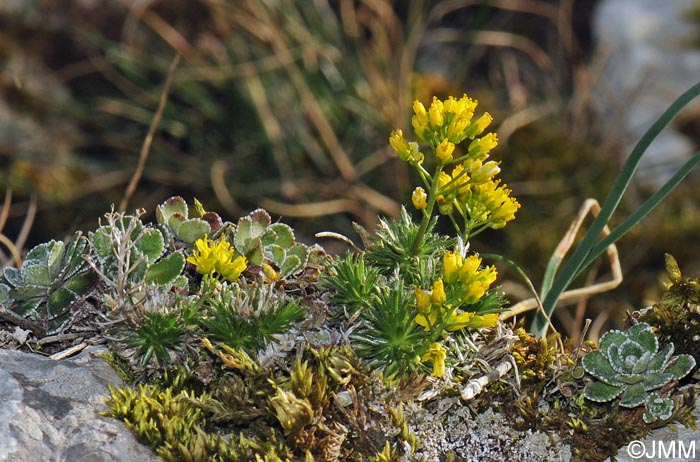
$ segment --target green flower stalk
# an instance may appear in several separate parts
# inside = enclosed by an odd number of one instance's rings
[[[444,101],[434,98],[428,110],[418,101],[414,102],[412,124],[416,137],[433,151],[434,170],[431,174],[423,165],[425,158],[417,142],[410,142],[405,139],[402,131],[398,129],[393,131],[389,139],[391,145],[400,158],[416,168],[425,186],[416,188],[412,195],[413,205],[423,213],[421,224],[412,248],[412,255],[418,255],[424,236],[437,207],[439,214],[448,216],[458,233],[464,241],[488,228],[499,229],[515,218],[515,214],[521,205],[511,195],[511,191],[494,178],[501,170],[495,161],[487,161],[490,151],[498,145],[497,135],[491,132],[481,136],[492,120],[491,114],[485,113],[476,120],[472,120],[478,102],[465,95],[459,99],[451,97]],[[459,150],[458,145],[466,140],[471,140],[465,150]]]

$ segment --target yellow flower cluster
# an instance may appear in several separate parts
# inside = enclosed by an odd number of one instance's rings
[[[474,312],[458,312],[458,307],[477,303],[485,294],[491,284],[496,280],[497,274],[494,265],[479,270],[482,259],[477,255],[471,255],[465,259],[456,252],[446,252],[443,258],[443,269],[442,276],[436,280],[428,291],[419,288],[415,288],[416,306],[419,312],[415,319],[416,323],[422,326],[426,331],[430,331],[436,324],[441,323],[447,331],[455,331],[466,327],[475,328],[491,327],[498,322],[498,313],[479,315]],[[448,287],[449,297],[445,289],[445,283]]]
[[[457,252],[447,251],[443,258],[443,277],[447,283],[459,287],[460,304],[465,305],[473,304],[479,301],[484,296],[490,285],[494,283],[497,277],[497,271],[495,266],[488,266],[483,269],[479,269],[483,260],[476,254],[472,254],[465,259]]]
[[[499,185],[500,181],[494,181],[490,180],[481,184],[471,186],[469,192],[463,199],[464,203],[469,211],[471,219],[473,223],[473,227],[480,226],[489,227],[493,229],[499,229],[504,227],[506,223],[513,220],[516,212],[521,206],[516,199],[510,196],[511,190],[505,187]]]
[[[465,94],[462,98],[458,99],[451,97],[444,101],[434,97],[428,111],[420,101],[415,101],[413,105],[414,115],[412,119],[412,126],[418,139],[429,143],[434,147],[444,143],[458,144],[467,138],[473,139],[482,133],[493,119],[487,112],[475,121],[471,121],[478,103],[470,98]]]
[[[418,143],[406,141],[401,130],[394,130],[390,137],[390,143],[401,159],[415,165],[430,190],[429,194],[422,186],[413,190],[412,203],[426,215],[432,215],[435,204],[440,214],[454,217],[455,213],[463,218],[463,224],[457,226],[465,239],[487,228],[498,229],[513,219],[520,206],[516,199],[510,196],[511,191],[494,178],[500,171],[498,162],[488,160],[489,152],[499,144],[495,133],[482,134],[492,121],[491,114],[485,113],[474,121],[474,112],[478,103],[465,95],[458,99],[450,97],[444,101],[434,98],[428,110],[418,101],[414,102],[412,124],[416,137],[421,141],[427,143],[434,152],[434,158],[438,169],[432,177],[422,166],[425,156],[420,152]],[[466,139],[471,139],[465,151],[457,151],[456,146]]]
[[[187,261],[195,265],[198,273],[205,275],[219,275],[229,281],[235,281],[247,267],[247,259],[243,256],[238,256],[234,258],[235,251],[229,242],[222,238],[217,241],[211,241],[206,236],[197,240],[195,244],[196,248],[192,255],[187,258]]]

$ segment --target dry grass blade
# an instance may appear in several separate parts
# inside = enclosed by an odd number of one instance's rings
[[[613,289],[621,283],[623,278],[617,249],[615,244],[611,244],[606,251],[611,268],[612,276],[611,280],[590,285],[579,289],[575,289],[564,292],[559,298],[558,302],[583,299],[592,295],[605,292]],[[576,236],[586,216],[590,213],[597,217],[601,209],[596,199],[587,199],[581,207],[577,216],[553,253],[552,260],[560,263],[573,244]],[[501,320],[505,320],[538,307],[538,301],[535,297],[518,303],[500,315]],[[611,232],[606,225],[601,235],[606,236]]]
[[[17,237],[14,242],[3,233],[2,231],[9,215],[12,196],[12,191],[8,188],[4,201],[2,209],[0,212],[0,243],[7,248],[11,255],[11,259],[17,268],[21,267],[22,263],[21,250],[24,247],[35,218],[37,210],[37,201],[36,196],[32,195],[29,203],[23,224]],[[0,266],[7,266],[9,260],[5,254],[0,249]]]
[[[126,211],[129,202],[134,193],[143,174],[150,149],[155,133],[163,114],[172,82],[173,75],[181,57],[178,53],[171,62],[168,72],[161,94],[158,106],[152,120],[147,134],[144,140],[141,150],[137,167],[128,185],[119,207],[119,211]]]

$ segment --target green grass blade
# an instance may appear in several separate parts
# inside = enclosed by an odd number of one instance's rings
[[[700,82],[681,95],[657,120],[642,137],[630,154],[605,201],[598,216],[593,222],[581,242],[576,248],[558,276],[554,280],[549,290],[542,294],[544,310],[550,318],[560,296],[572,282],[575,277],[585,269],[584,263],[589,260],[589,256],[600,236],[603,229],[610,219],[626,190],[637,168],[642,156],[661,131],[689,102],[700,94]],[[544,335],[546,330],[546,319],[541,315],[536,315],[531,330],[538,336]]]
[[[587,267],[599,256],[604,252],[608,246],[618,241],[622,236],[628,232],[657,206],[663,201],[668,194],[700,163],[700,151],[698,151],[677,171],[672,178],[633,213],[607,236],[599,241],[591,250],[582,266]]]

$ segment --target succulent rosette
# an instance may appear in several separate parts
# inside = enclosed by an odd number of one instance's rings
[[[620,396],[620,406],[630,408],[645,404],[644,422],[650,423],[658,419],[668,419],[672,414],[674,403],[671,398],[662,397],[655,391],[673,380],[679,380],[688,374],[695,365],[695,360],[692,356],[685,354],[673,356],[674,347],[673,343],[669,343],[660,348],[659,342],[650,325],[643,323],[637,323],[626,332],[611,330],[601,337],[599,350],[590,352],[583,358],[582,363],[585,370],[599,381],[588,382],[584,390],[584,395],[587,399],[598,402],[608,402]]]

